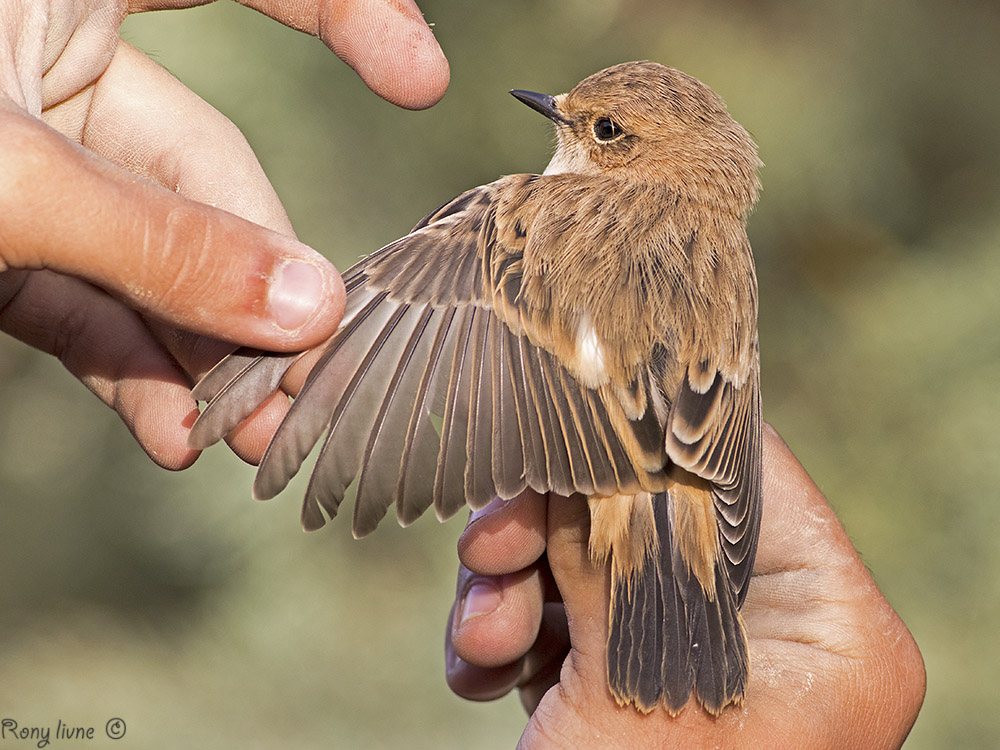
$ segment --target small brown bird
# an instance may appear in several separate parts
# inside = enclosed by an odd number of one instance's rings
[[[359,471],[352,529],[357,537],[370,533],[394,502],[401,525],[409,524],[433,504],[440,519],[525,490],[588,496],[591,515],[590,552],[596,563],[611,559],[612,583],[607,662],[609,688],[619,703],[678,712],[692,695],[713,715],[742,700],[748,677],[747,640],[738,610],[747,594],[760,523],[761,449],[756,279],[744,222],[759,192],[756,146],[710,89],[685,73],[651,62],[632,62],[605,69],[556,98],[522,90],[510,93],[554,122],[559,145],[544,175],[515,174],[468,191],[430,214],[409,233],[346,271],[347,310],[267,449],[253,486],[257,498],[271,498],[284,488],[323,433],[327,433],[308,486],[301,519],[306,529],[317,529],[334,516]],[[295,357],[240,350],[221,362],[193,389],[197,399],[210,401],[191,432],[190,444],[199,450],[225,436],[277,387]]]

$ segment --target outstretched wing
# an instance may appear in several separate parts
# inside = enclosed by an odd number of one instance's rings
[[[433,504],[439,517],[447,518],[467,503],[478,508],[497,496],[509,499],[527,487],[564,494],[604,495],[657,487],[665,481],[663,425],[662,396],[646,372],[630,383],[589,388],[581,385],[549,350],[533,342],[519,323],[517,276],[528,239],[522,227],[509,227],[496,210],[500,194],[545,177],[514,175],[465,193],[423,219],[411,233],[361,261],[346,273],[347,307],[341,326],[329,341],[267,449],[253,488],[257,498],[270,498],[282,490],[326,432],[307,490],[301,518],[306,529],[317,528],[336,514],[349,485],[358,477],[353,529],[357,537],[371,532],[394,502],[400,522],[409,524]],[[203,448],[227,434],[273,390],[294,359],[241,351],[222,361],[196,388],[196,395],[210,400],[191,433],[192,447]],[[631,406],[623,409],[621,395],[627,393]],[[634,402],[646,405],[636,415]]]

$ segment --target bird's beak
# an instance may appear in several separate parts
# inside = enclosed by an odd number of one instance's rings
[[[524,90],[510,90],[510,94],[528,106],[544,115],[556,123],[569,124],[569,121],[559,113],[556,104],[556,99],[552,96]]]

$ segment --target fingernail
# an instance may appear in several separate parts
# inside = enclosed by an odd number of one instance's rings
[[[502,596],[500,592],[494,585],[484,582],[476,582],[469,587],[463,599],[460,615],[459,626],[463,625],[470,620],[476,617],[494,612],[502,602]]]
[[[302,261],[290,260],[281,267],[274,282],[269,289],[268,306],[273,320],[283,329],[293,331],[302,327],[313,315],[321,303],[324,287],[322,273],[313,265]]]

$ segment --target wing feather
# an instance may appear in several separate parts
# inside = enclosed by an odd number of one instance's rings
[[[440,439],[430,419],[435,400],[434,396],[442,387],[439,383],[447,379],[447,365],[453,356],[455,336],[449,336],[455,316],[455,308],[442,309],[441,319],[437,326],[432,344],[409,419],[402,455],[400,459],[400,470],[394,494],[400,524],[406,526],[413,522],[433,503],[434,477],[440,446]]]
[[[412,233],[366,257],[344,274],[348,302],[344,323],[326,346],[268,449],[254,485],[257,497],[272,497],[285,486],[326,431],[303,507],[303,525],[314,529],[336,514],[346,491],[360,473],[353,528],[359,536],[372,530],[394,501],[400,523],[410,523],[431,505],[445,519],[467,503],[478,508],[496,495],[509,498],[528,486],[540,492],[600,494],[664,490],[669,461],[713,481],[722,542],[738,589],[746,588],[744,572],[759,521],[759,461],[746,456],[759,448],[759,421],[751,411],[759,406],[755,380],[738,388],[724,376],[701,368],[680,383],[663,381],[671,367],[640,368],[630,382],[584,387],[547,346],[525,327],[523,296],[532,273],[532,290],[540,288],[529,228],[499,210],[500,204],[531,202],[534,189],[560,177],[516,175],[465,193],[423,219]],[[192,438],[204,446],[226,434],[277,386],[294,357],[240,351],[225,360],[197,386],[194,394],[210,400]],[[677,353],[659,342],[661,360]]]
[[[446,393],[441,435],[441,446],[436,470],[434,492],[434,506],[439,519],[444,520],[450,517],[465,503],[464,484],[472,373],[474,352],[473,336],[478,333],[479,323],[484,315],[483,311],[473,306],[465,308],[457,336],[455,354],[452,361],[451,373]]]
[[[406,305],[396,305],[386,300],[380,305],[390,311],[388,318],[355,367],[333,408],[324,410],[324,414],[330,414],[327,436],[318,456],[307,488],[303,511],[303,525],[310,528],[306,521],[320,517],[320,507],[332,518],[336,516],[347,489],[357,475],[365,446],[376,416],[371,407],[384,399],[394,369],[376,366],[376,359],[384,347],[389,351],[389,362],[396,362],[408,338],[418,312]],[[360,536],[374,529],[371,517],[378,514],[376,508],[355,505],[354,534]]]
[[[494,431],[492,442],[493,451],[492,462],[492,479],[498,495],[504,498],[511,498],[520,493],[526,486],[524,448],[521,407],[515,385],[515,376],[511,369],[510,347],[512,343],[509,329],[493,316],[491,320],[491,334],[492,350],[490,359],[493,381],[492,420]]]
[[[728,579],[735,593],[737,605],[741,604],[746,594],[759,532],[761,505],[761,470],[760,403],[757,370],[753,367],[750,379],[738,388],[717,370],[709,385],[705,386],[705,374],[700,364],[690,366],[676,394],[667,424],[666,435],[667,453],[676,464],[712,482],[720,542]]]
[[[441,313],[428,306],[421,311],[420,316],[401,355],[368,437],[368,443],[363,456],[355,503],[355,532],[361,534],[373,529],[395,498],[395,490],[408,434],[398,427],[409,422],[415,403],[419,401],[419,389],[424,369],[421,365],[428,360],[435,337],[427,332],[434,327],[435,318],[440,319]],[[394,466],[400,468],[396,474],[390,470]]]
[[[549,395],[543,370],[542,358],[546,353],[526,344],[524,348],[526,354],[525,361],[530,394],[539,417],[540,432],[545,446],[546,471],[549,478],[548,489],[563,495],[572,494],[573,490],[571,471],[568,452],[554,405]]]
[[[597,434],[597,428],[591,416],[585,391],[564,369],[560,367],[559,372],[560,387],[567,397],[567,411],[571,423],[569,428],[579,436],[583,456],[592,487],[592,494],[608,496],[618,491],[618,486],[615,480],[615,474],[608,455],[604,452],[602,443]]]
[[[561,368],[551,355],[543,351],[538,352],[545,389],[545,395],[551,404],[555,427],[566,453],[570,474],[570,483],[567,488],[570,492],[560,494],[569,494],[574,490],[588,496],[594,494],[594,482],[578,430],[574,428],[571,407],[569,403],[568,394],[561,381],[560,374]]]
[[[467,461],[464,474],[464,496],[456,499],[455,512],[467,502],[475,510],[488,504],[495,495],[492,460],[494,436],[493,411],[493,385],[492,370],[489,359],[492,355],[492,341],[495,324],[494,315],[479,308],[475,329],[470,342],[472,347],[471,374],[471,384],[466,449]]]
[[[196,450],[203,450],[224,437],[256,410],[259,405],[277,390],[285,374],[301,354],[266,354],[256,350],[240,349],[224,359],[208,372],[192,391],[192,397],[209,402],[193,426],[188,438],[188,446]]]
[[[395,306],[383,304],[385,294],[376,296],[330,340],[275,434],[264,455],[254,485],[254,495],[259,499],[273,498],[287,485],[330,422],[330,415],[341,397],[356,364],[369,348],[368,342],[384,325],[394,312]]]
[[[526,340],[520,336],[515,337],[508,329],[510,368],[514,390],[516,395],[520,432],[524,447],[524,472],[527,485],[538,492],[545,492],[550,487],[546,446],[541,417],[533,393],[527,369],[531,364],[526,362]]]

